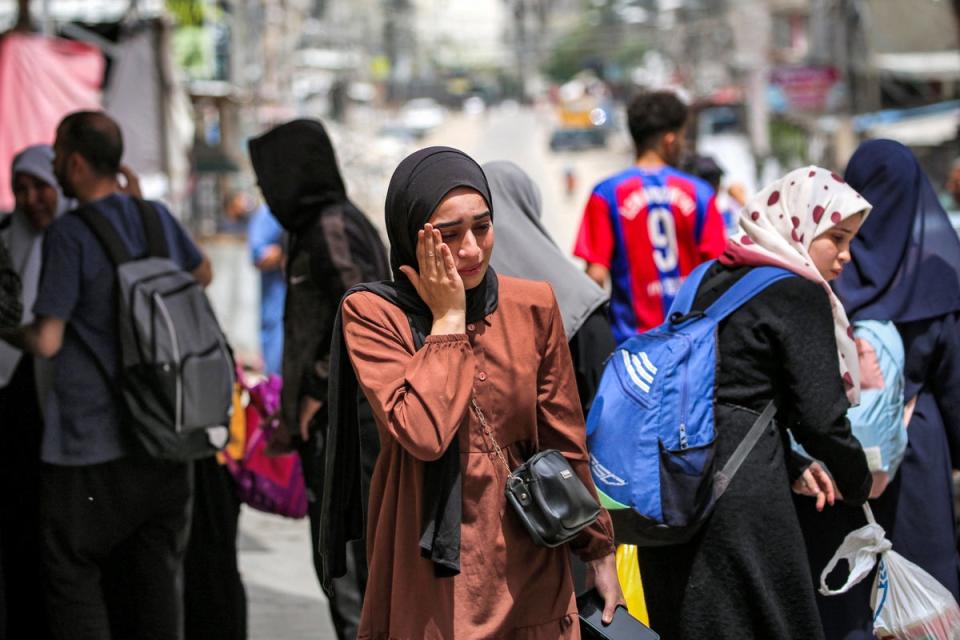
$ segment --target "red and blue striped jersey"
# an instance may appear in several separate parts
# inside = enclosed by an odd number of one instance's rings
[[[595,186],[586,207],[573,254],[592,264],[599,264],[609,269],[612,281],[611,323],[617,343],[661,324],[684,277],[703,261],[717,257],[723,252],[726,242],[723,219],[716,206],[714,190],[704,181],[668,166],[651,170],[634,166],[607,179]]]

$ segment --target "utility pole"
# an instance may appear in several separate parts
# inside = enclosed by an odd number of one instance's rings
[[[530,53],[529,34],[527,28],[527,0],[514,0],[512,8],[514,29],[514,44],[519,74],[521,100],[526,101],[530,85]]]
[[[522,98],[526,100],[534,89],[534,80],[544,61],[543,46],[549,23],[549,18],[555,0],[504,0],[512,17],[512,42],[516,58]]]
[[[771,147],[769,131],[769,108],[767,96],[768,82],[770,74],[769,56],[772,43],[772,21],[767,3],[762,0],[741,0],[731,4],[730,19],[734,37],[737,65],[742,71],[743,75],[747,116],[747,128],[758,171],[758,175],[762,180],[761,171],[764,163],[771,153]]]
[[[401,98],[406,98],[407,88],[403,86],[403,93],[400,92],[401,85],[405,85],[410,79],[410,72],[411,58],[416,44],[413,40],[410,25],[412,6],[411,0],[381,0],[381,5],[384,12],[383,29],[383,44],[384,54],[388,59],[390,67],[387,81],[388,91],[387,99],[392,101]]]

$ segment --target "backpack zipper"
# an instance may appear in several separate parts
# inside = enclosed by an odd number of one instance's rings
[[[228,378],[236,381],[236,377],[235,363],[231,354],[226,338],[218,326],[218,333],[217,342],[220,350],[224,356],[224,367],[226,370]],[[227,412],[228,420],[233,416],[232,385],[231,386],[231,401]],[[204,302],[208,311],[215,317],[217,317],[204,294]],[[233,363],[235,367],[231,367],[229,363]],[[228,427],[230,425],[219,425]]]
[[[689,361],[683,364],[683,376],[681,388],[680,409],[679,442],[680,449],[683,450],[687,448],[688,444],[686,429],[688,390],[688,383]],[[686,336],[682,336],[687,343],[688,347],[688,355],[691,348],[690,341]]]
[[[228,362],[233,362],[224,339],[218,338],[219,347],[224,356],[224,365],[228,375],[228,379],[235,379],[235,370],[229,366]],[[231,386],[231,401],[227,412],[228,422],[233,415],[234,409],[232,399],[232,384]],[[213,425],[216,426],[225,426],[229,427],[229,425]]]
[[[178,434],[182,432],[182,405],[183,401],[182,374],[180,367],[180,356],[178,342],[178,338],[175,327],[160,294],[155,292],[153,298],[155,305],[159,308],[166,323],[172,339],[172,346],[175,363],[175,430]]]

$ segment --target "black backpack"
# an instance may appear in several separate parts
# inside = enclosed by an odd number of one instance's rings
[[[211,455],[227,444],[235,375],[232,353],[206,296],[194,277],[170,259],[160,215],[154,207],[135,197],[142,221],[148,248],[147,255],[132,257],[124,241],[106,217],[90,208],[81,208],[77,213],[98,239],[116,267],[117,325],[120,342],[120,376],[118,393],[126,418],[136,438],[148,455],[159,459],[187,461]]]

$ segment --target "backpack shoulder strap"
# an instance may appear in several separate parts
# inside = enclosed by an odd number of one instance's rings
[[[155,206],[140,198],[134,197],[133,199],[139,211],[143,225],[148,249],[149,256],[163,258],[169,258],[169,252],[160,215]]]
[[[718,499],[725,492],[733,478],[776,414],[777,408],[774,402],[770,401],[762,412],[756,419],[751,428],[719,472],[715,473],[713,491],[714,499]]]
[[[687,276],[674,299],[666,316],[668,318],[672,317],[676,312],[683,316],[689,313],[700,285],[708,269],[714,264],[715,260],[710,260],[699,265],[691,272]]]
[[[718,322],[732,313],[745,303],[774,283],[781,280],[792,277],[799,277],[795,273],[779,267],[767,266],[753,268],[725,292],[705,311],[705,315]]]
[[[75,212],[94,234],[102,245],[108,256],[115,265],[119,265],[131,261],[132,257],[124,241],[108,219],[102,214],[87,206],[81,206]]]

